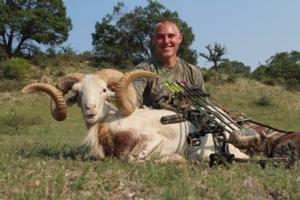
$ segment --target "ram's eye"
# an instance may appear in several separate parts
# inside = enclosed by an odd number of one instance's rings
[[[107,90],[108,89],[103,89],[104,94]]]

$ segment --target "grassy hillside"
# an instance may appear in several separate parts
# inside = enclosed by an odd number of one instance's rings
[[[90,160],[86,157],[86,149],[81,145],[85,134],[85,129],[79,108],[74,106],[68,110],[68,118],[63,122],[58,122],[52,119],[49,108],[49,99],[45,94],[22,95],[19,91],[1,92],[0,97],[0,199],[300,199],[300,168],[299,164],[287,170],[284,166],[275,167],[269,164],[265,169],[255,164],[244,164],[236,163],[225,166],[209,168],[207,163],[189,163],[185,165],[157,164],[153,162],[139,163],[127,163],[112,159],[108,159],[103,162]],[[299,118],[297,114],[300,108],[300,94],[289,92],[279,87],[270,87],[254,81],[240,78],[236,83],[232,84],[227,83],[220,85],[207,84],[208,90],[218,102],[235,111],[241,111],[253,119],[280,128],[291,130],[300,130]],[[44,78],[50,82],[57,77],[56,72],[64,70],[60,69],[46,72],[42,71]],[[81,67],[79,71],[91,71],[95,69]],[[71,72],[72,67],[65,70]],[[50,74],[50,80],[46,79]]]
[[[235,84],[226,83],[228,84],[216,85],[208,84],[208,91],[219,104],[230,109],[230,110],[243,112],[247,116],[252,119],[279,128],[286,130],[300,130],[299,116],[300,106],[300,92],[291,92],[280,86],[269,86],[253,80],[239,78]]]

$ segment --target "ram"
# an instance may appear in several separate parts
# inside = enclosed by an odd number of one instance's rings
[[[159,110],[146,108],[142,109],[135,106],[137,100],[135,91],[132,85],[132,81],[142,77],[151,78],[157,78],[157,75],[150,72],[135,70],[124,75],[120,72],[112,69],[105,69],[92,74],[85,75],[78,73],[69,74],[59,80],[56,87],[43,83],[33,83],[23,88],[22,93],[31,93],[37,91],[45,92],[50,95],[54,103],[50,104],[53,117],[57,120],[61,121],[65,119],[67,115],[67,106],[71,105],[77,102],[81,109],[87,128],[87,135],[85,140],[90,147],[92,156],[99,159],[104,159],[108,156],[113,156],[122,159],[132,161],[144,160],[153,157],[157,158],[161,161],[185,161],[184,156],[189,159],[207,159],[211,153],[215,151],[211,133],[201,139],[201,145],[196,147],[188,147],[186,140],[188,133],[195,131],[194,125],[187,121],[173,124],[161,124],[160,119],[164,116],[175,114],[174,112],[167,110]],[[232,145],[228,145],[230,150],[236,157],[245,158],[249,157],[241,152]],[[65,101],[64,95],[71,90],[76,94]],[[113,96],[115,100],[115,105],[111,101]],[[115,92],[110,89],[113,84]]]

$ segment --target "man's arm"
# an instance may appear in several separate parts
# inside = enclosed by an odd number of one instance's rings
[[[194,71],[194,77],[195,85],[198,85],[202,91],[206,93],[206,91],[203,77],[201,72],[199,68],[196,68]]]
[[[145,78],[141,78],[139,79],[134,81],[133,84],[134,87],[136,91],[137,97],[137,107],[141,107],[143,104],[143,95],[148,84],[148,80]],[[141,70],[152,71],[150,70],[149,70],[149,66],[145,63],[140,63],[133,69],[136,70]]]

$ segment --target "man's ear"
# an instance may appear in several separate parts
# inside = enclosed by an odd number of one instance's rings
[[[184,34],[183,33],[179,33],[179,43],[181,43],[183,39]]]

